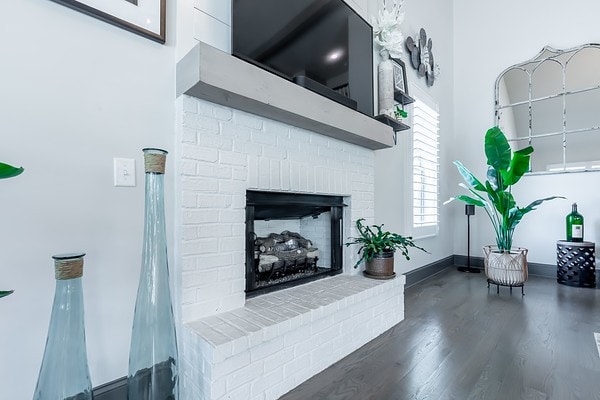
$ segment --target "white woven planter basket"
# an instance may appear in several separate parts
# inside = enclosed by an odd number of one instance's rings
[[[526,258],[528,250],[524,248],[514,248],[509,252],[500,252],[497,246],[488,245],[483,247],[485,258],[484,256],[485,271],[487,278],[497,284],[508,286],[514,286],[521,285],[526,281],[528,277],[527,258]]]

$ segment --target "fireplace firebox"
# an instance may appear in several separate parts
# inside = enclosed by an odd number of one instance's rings
[[[246,293],[247,297],[285,288],[342,272],[343,232],[343,197],[339,196],[257,191],[247,191],[246,196]]]

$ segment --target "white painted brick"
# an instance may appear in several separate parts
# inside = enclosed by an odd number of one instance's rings
[[[183,191],[190,190],[188,191],[209,192],[217,192],[218,188],[218,181],[214,180],[215,179],[199,178],[183,177],[181,182]]]
[[[180,162],[180,171],[182,175],[189,175],[191,176],[196,175],[197,171],[197,163],[192,161],[186,160],[184,160]]]
[[[276,160],[271,160],[270,165],[270,188],[273,189],[280,189],[281,187],[280,166],[280,161]]]
[[[250,364],[250,353],[251,352],[247,351],[231,357],[222,362],[215,365],[213,371],[214,375],[217,379],[233,372],[237,370]]]
[[[184,127],[191,128],[203,131],[210,132],[219,132],[219,125],[216,120],[204,117],[197,114],[185,113],[183,116],[183,123]],[[201,136],[198,141],[201,142]]]
[[[236,139],[236,143],[241,142],[249,142],[251,137],[251,129],[241,126],[233,124],[226,123],[220,122],[220,130],[221,134],[225,137],[231,137]]]
[[[229,180],[220,180],[219,183],[219,193],[225,194],[238,195],[245,194],[246,186],[244,182]]]
[[[266,144],[261,146],[261,155],[262,157],[266,157],[271,159],[275,159],[282,160],[287,158],[287,152],[281,148],[281,147],[269,144]]]
[[[205,101],[194,98],[196,101],[198,105],[198,114],[202,116],[208,117],[212,117],[212,111],[215,104]]]
[[[215,237],[210,239],[202,239],[190,241],[186,241],[182,243],[181,248],[182,253],[186,255],[198,254],[213,253],[217,252],[219,248],[218,241]]]
[[[213,223],[219,220],[218,215],[219,214],[213,211],[203,210],[187,210],[182,213],[182,219],[184,224],[192,224]]]
[[[237,308],[243,307],[245,299],[245,293],[241,291],[242,292],[233,293],[224,297],[221,297],[219,307],[216,312],[225,312],[230,311]],[[240,266],[243,267],[243,265]]]
[[[188,257],[182,257],[181,263],[182,267],[182,271],[188,271],[195,270],[197,266],[196,265],[196,258],[187,256]]]
[[[185,159],[190,159],[194,160],[214,162],[218,160],[218,150],[210,148],[200,147],[196,146],[184,145],[182,149],[182,157]]]
[[[197,228],[198,232],[196,234],[198,238],[215,238],[231,236],[233,231],[233,230],[231,225],[217,224],[202,224],[199,228]]]
[[[193,97],[192,97],[185,95],[183,97],[183,111],[185,112],[189,112],[195,114],[199,113],[198,112],[198,104],[197,100]]]
[[[310,142],[310,132],[301,128],[291,127],[290,129],[289,136],[290,140],[299,142],[308,143]]]
[[[264,368],[265,374],[267,374],[277,370],[281,370],[285,363],[292,359],[294,355],[292,348],[284,348],[284,349],[264,359]]]
[[[249,156],[248,159],[248,178],[247,182],[248,188],[258,188],[259,172],[259,162],[257,157]]]
[[[196,288],[191,288],[185,289],[186,288],[182,289],[182,294],[181,298],[182,304],[189,304],[195,302],[197,298],[196,293]]]
[[[233,168],[232,166],[224,165],[220,165],[216,167],[215,172],[215,177],[221,179],[232,179],[233,172]]]
[[[256,380],[262,375],[263,371],[263,366],[259,363],[254,363],[242,368],[232,373],[227,376],[227,383],[228,393],[232,392],[236,389],[241,386],[245,386],[248,387],[244,389],[246,394],[251,394],[251,388],[247,385]],[[250,396],[246,397],[247,400]]]
[[[219,162],[223,164],[229,165],[240,166],[247,166],[247,156],[244,154],[237,153],[226,151],[221,151],[219,154]]]
[[[197,144],[197,141],[198,143],[197,136],[198,134],[196,130],[192,128],[182,128],[182,143]]]
[[[225,150],[230,151],[233,149],[233,140],[227,137],[223,137],[213,132],[209,132],[199,135],[198,142],[204,147],[215,149]]]
[[[197,206],[198,202],[198,196],[189,192],[183,192],[182,195],[181,206],[184,208],[194,208]]]
[[[231,121],[233,117],[233,111],[229,108],[224,107],[215,105],[213,108],[213,112],[212,115],[213,115],[215,119],[222,121]]]
[[[214,314],[220,309],[220,305],[221,301],[218,299],[205,299],[198,293],[198,299],[196,303],[190,304],[183,304],[181,308],[182,310],[182,320],[185,322],[193,321],[205,316]]]
[[[233,151],[237,153],[254,156],[260,156],[262,153],[263,147],[261,144],[249,142],[248,141],[236,140],[233,147]]]
[[[219,267],[226,266],[230,266],[232,262],[232,258],[231,254],[203,254],[195,258],[199,264],[207,268]]]
[[[221,238],[219,241],[219,251],[224,252],[240,251],[244,251],[245,247],[245,237],[232,237],[230,238]]]
[[[182,286],[185,288],[195,287],[209,283],[217,281],[218,275],[218,270],[201,270],[203,271],[183,272],[182,275]]]
[[[310,367],[311,361],[311,354],[304,354],[296,357],[289,362],[284,365],[284,379],[292,376],[302,370]]]
[[[218,220],[221,222],[225,223],[240,222],[244,222],[245,220],[245,210],[221,210],[218,214]]]
[[[231,206],[232,200],[232,196],[228,195],[212,194],[199,194],[197,198],[198,207],[203,208],[227,208]]]
[[[235,121],[238,125],[246,127],[257,130],[261,130],[263,126],[263,118],[250,114],[242,112],[236,111],[234,117]]]
[[[248,180],[248,169],[243,167],[233,167],[232,170],[232,174],[231,179],[244,181]]]
[[[245,276],[244,276],[239,279],[236,279],[230,280],[232,292],[242,292],[246,287]]]
[[[252,142],[264,145],[277,146],[278,140],[277,135],[262,131],[256,130],[251,131],[251,140]]]
[[[211,399],[217,399],[221,398],[227,394],[227,380],[226,376],[211,382],[210,385],[210,390],[209,394]]]
[[[282,350],[284,346],[284,337],[278,337],[271,341],[265,342],[258,346],[254,348],[250,349],[251,357],[252,362],[261,361],[265,360],[268,357]]]

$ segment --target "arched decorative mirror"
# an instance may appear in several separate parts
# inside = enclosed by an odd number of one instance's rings
[[[557,50],[547,46],[536,56],[532,59],[510,67],[503,71],[496,81],[495,92],[495,122],[504,132],[514,148],[522,148],[531,144],[535,149],[531,159],[530,171],[536,173],[549,173],[600,170],[600,44],[586,44],[569,50]]]

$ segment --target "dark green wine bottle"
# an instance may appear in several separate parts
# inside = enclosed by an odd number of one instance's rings
[[[574,242],[582,242],[584,235],[584,219],[582,215],[577,211],[577,204],[573,203],[572,207],[572,211],[566,218],[567,241]]]

